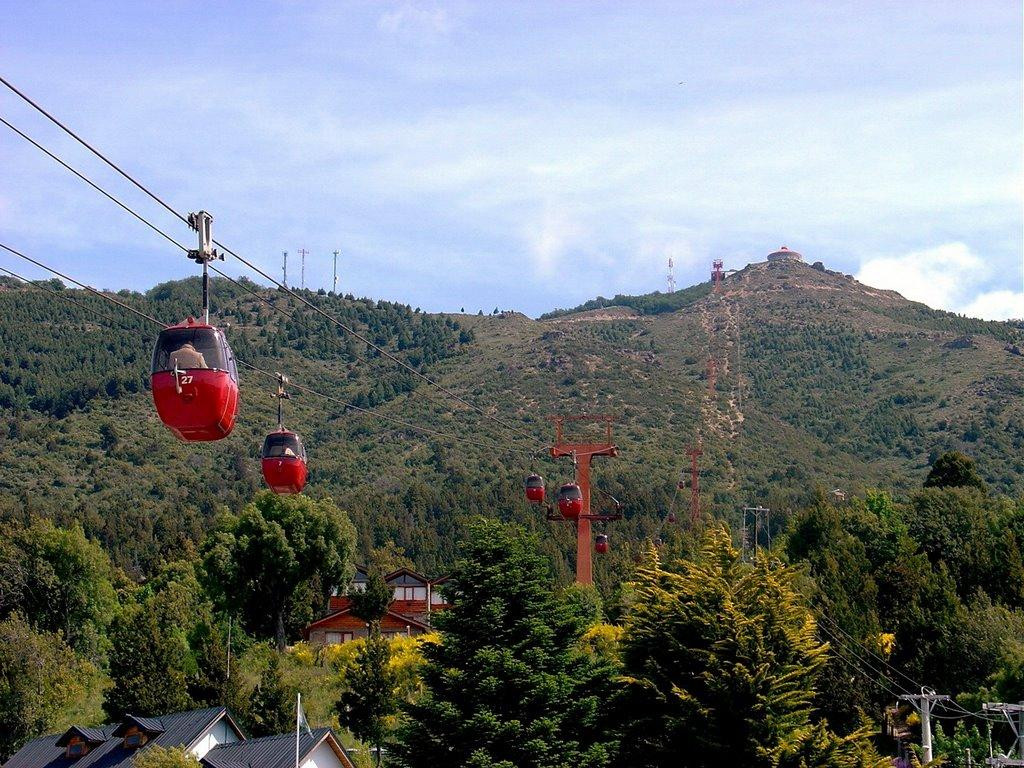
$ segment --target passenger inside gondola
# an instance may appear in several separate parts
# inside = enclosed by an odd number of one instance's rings
[[[195,348],[192,343],[187,342],[179,348],[171,353],[169,357],[169,364],[175,369],[181,370],[196,369],[204,369],[208,368],[204,355]]]
[[[231,364],[222,335],[214,328],[180,328],[174,327],[161,332],[154,354],[153,365],[153,374],[162,371],[206,369],[222,371],[229,370],[234,378]]]
[[[266,438],[262,454],[264,458],[295,458],[299,457],[302,450],[297,435],[290,432],[284,431],[269,434]]]

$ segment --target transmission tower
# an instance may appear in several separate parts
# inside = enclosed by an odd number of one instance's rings
[[[300,288],[305,289],[304,271],[305,263],[305,258],[308,253],[307,249],[301,248],[297,250],[301,257],[300,276]]]
[[[676,283],[674,275],[674,264],[673,260],[670,256],[668,259],[668,273],[667,278],[668,292],[673,294],[676,290]]]
[[[283,278],[282,283],[287,289],[287,263],[288,251],[283,251],[283,268],[282,266]]]
[[[700,494],[699,475],[698,458],[703,455],[702,448],[698,445],[687,450],[687,454],[690,458],[691,462],[690,473],[690,489],[691,493],[690,510],[691,525],[696,526],[700,519]]]
[[[1024,703],[1015,704],[999,703],[983,703],[983,711],[992,712],[1003,715],[1013,731],[1017,741],[1017,755],[1015,759],[1008,755],[1004,756],[986,758],[985,764],[999,768],[1024,766]]]
[[[616,457],[619,451],[612,441],[612,417],[603,415],[585,416],[550,416],[555,425],[555,441],[549,451],[553,458],[572,457],[575,467],[575,481],[582,493],[582,511],[574,521],[577,529],[576,583],[593,584],[592,565],[591,522],[621,519],[617,502],[615,514],[594,514],[591,510],[591,493],[590,472],[591,460],[596,457]],[[600,422],[605,425],[605,441],[580,443],[567,442],[562,431],[566,420]],[[550,510],[547,519],[562,521],[562,516]]]
[[[743,561],[747,561],[751,553],[755,560],[760,549],[762,537],[766,540],[766,550],[771,551],[770,513],[770,509],[759,506],[755,507],[744,507],[742,511],[741,526],[741,555]]]
[[[339,250],[334,250],[333,253],[334,258],[333,281],[333,286],[332,290],[336,295],[337,291],[337,261],[339,253]]]

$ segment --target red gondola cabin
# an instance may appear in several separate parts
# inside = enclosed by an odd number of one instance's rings
[[[545,487],[543,478],[540,475],[532,474],[526,478],[525,487],[526,497],[528,501],[535,503],[540,503],[544,501],[545,495]]]
[[[595,546],[595,551],[599,554],[606,554],[609,549],[609,537],[605,534],[600,534],[596,537]]]
[[[307,474],[306,452],[298,434],[282,428],[266,436],[262,451],[262,471],[265,480],[270,489],[279,494],[296,494],[301,492],[306,484]]]
[[[562,516],[567,519],[576,519],[582,513],[583,505],[582,493],[580,487],[574,483],[566,483],[560,487],[558,495],[558,509]]]
[[[230,434],[236,421],[238,406],[238,377],[234,358],[223,332],[212,325],[201,323],[190,317],[184,322],[161,330],[153,353],[151,385],[155,405],[162,422],[179,438],[186,441],[210,441],[222,439]]]

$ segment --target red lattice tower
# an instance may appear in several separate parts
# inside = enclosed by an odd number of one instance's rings
[[[723,268],[723,262],[720,258],[713,260],[713,266],[711,276],[713,283],[713,289],[714,293],[719,293],[722,280],[724,275]]]
[[[589,415],[585,416],[554,416],[549,419],[554,422],[556,434],[554,445],[550,449],[550,455],[555,458],[572,457],[575,465],[575,481],[582,491],[583,506],[581,514],[574,520],[577,530],[576,582],[582,584],[592,584],[592,521],[620,520],[621,514],[617,511],[611,514],[596,514],[591,511],[591,486],[590,479],[591,459],[598,457],[616,457],[619,451],[612,440],[612,417],[605,415]],[[605,427],[603,440],[588,442],[570,442],[565,440],[563,430],[565,421],[601,422]],[[561,516],[549,512],[549,520],[563,521]]]

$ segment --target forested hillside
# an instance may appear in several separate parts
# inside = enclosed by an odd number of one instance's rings
[[[816,487],[855,493],[871,486],[892,487],[897,494],[920,484],[931,461],[946,450],[961,449],[975,457],[992,492],[1019,496],[1024,490],[1024,373],[1020,327],[956,317],[859,284],[846,276],[794,263],[752,265],[727,279],[718,295],[705,284],[671,294],[599,300],[538,322],[521,315],[430,315],[402,305],[306,292],[308,300],[505,424],[500,424],[426,384],[283,292],[214,280],[213,311],[240,359],[331,396],[331,401],[298,390],[286,405],[285,422],[303,434],[310,453],[309,495],[330,495],[352,516],[361,553],[392,542],[427,572],[447,569],[465,517],[476,513],[524,522],[531,530],[551,529],[520,497],[522,475],[539,470],[554,486],[572,471],[543,456],[552,429],[545,417],[558,412],[614,413],[621,458],[597,465],[596,483],[625,503],[626,520],[610,525],[614,551],[597,565],[597,579],[607,591],[647,537],[657,534],[672,500],[687,445],[703,441],[703,507],[730,521],[741,504],[759,502],[775,509],[774,526],[785,528],[788,510],[810,499]],[[145,576],[164,558],[195,546],[221,506],[237,510],[260,485],[257,457],[261,436],[275,425],[272,380],[242,369],[240,423],[229,439],[211,444],[180,444],[158,423],[148,391],[149,355],[157,328],[111,304],[52,283],[30,288],[13,282],[0,284],[0,400],[4,411],[0,515],[22,521],[34,514],[84,526],[132,576]],[[198,307],[198,279],[160,285],[143,295],[123,291],[118,298],[167,323],[180,320]],[[558,525],[544,541],[567,580],[571,535]],[[424,433],[345,408],[343,402],[464,438],[459,441]],[[708,387],[708,358],[714,358],[715,383]]]

